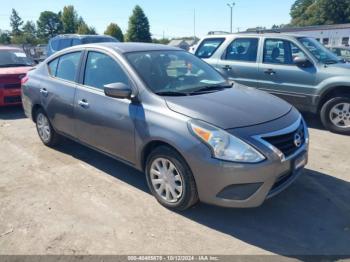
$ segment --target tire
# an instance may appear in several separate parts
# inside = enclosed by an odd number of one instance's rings
[[[169,209],[179,211],[183,211],[193,206],[198,202],[198,194],[194,178],[190,169],[183,157],[174,150],[166,146],[160,146],[153,150],[147,158],[146,167],[146,175],[147,183],[151,192],[160,204]],[[172,172],[164,172],[169,174],[161,176],[161,172],[157,172],[157,170],[161,170],[165,167]],[[163,181],[163,183],[156,184],[156,180]],[[167,190],[169,193],[169,197],[167,201]],[[172,170],[171,163],[176,170]],[[155,173],[159,173],[158,177]],[[172,188],[173,192],[168,188]],[[182,188],[178,191],[178,187]],[[173,196],[175,192],[176,197]],[[174,186],[177,188],[174,190]]]
[[[35,121],[38,134],[41,140],[45,145],[49,147],[53,147],[57,145],[59,143],[60,137],[55,131],[52,126],[46,114],[43,109],[38,109],[35,115]]]
[[[350,108],[346,108],[350,106],[350,98],[346,97],[335,97],[327,101],[322,107],[320,113],[321,120],[325,128],[326,128],[332,132],[342,134],[350,134]]]

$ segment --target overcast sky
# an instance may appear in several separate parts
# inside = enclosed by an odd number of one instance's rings
[[[0,0],[0,29],[10,29],[9,18],[12,8],[16,8],[23,20],[37,20],[41,11],[48,10],[56,12],[62,9],[64,5],[72,4],[89,25],[93,26],[97,29],[98,33],[103,33],[107,25],[111,22],[119,24],[123,31],[127,30],[128,20],[134,6],[138,4],[143,8],[150,21],[151,31],[154,37],[161,38],[164,32],[165,37],[192,36],[194,33],[194,9],[196,14],[196,35],[200,37],[204,35],[209,31],[218,30],[229,31],[230,21],[230,11],[227,4],[230,1],[220,0],[110,0],[15,0],[11,1],[5,0]],[[234,10],[234,29],[244,30],[250,27],[261,26],[271,27],[274,24],[288,23],[290,19],[289,12],[292,4],[295,0],[237,0]]]

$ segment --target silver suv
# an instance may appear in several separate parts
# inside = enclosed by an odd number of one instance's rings
[[[244,34],[218,35],[208,36],[201,40],[195,52],[196,56],[200,57],[234,81],[269,92],[282,98],[293,104],[300,110],[320,114],[322,122],[328,130],[339,133],[350,134],[350,64],[345,63],[314,39],[302,36],[275,33],[261,34]]]

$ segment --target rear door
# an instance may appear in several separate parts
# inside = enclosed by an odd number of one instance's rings
[[[81,76],[80,83],[77,88],[74,104],[75,108],[76,125],[75,128],[79,140],[84,143],[92,146],[126,161],[130,162],[134,162],[135,158],[134,135],[134,124],[133,113],[138,109],[139,105],[133,103],[127,99],[119,99],[108,97],[104,94],[104,85],[120,82],[128,85],[132,85],[127,73],[116,59],[108,53],[97,51],[87,51],[86,56],[85,65],[83,65],[84,71]]]
[[[49,77],[42,83],[40,91],[42,105],[43,105],[48,116],[55,129],[60,132],[73,137],[75,136],[73,110],[75,90],[82,56],[82,51],[72,52],[61,56],[53,60],[48,63]]]
[[[234,39],[229,45],[218,61],[217,66],[220,70],[224,70],[226,74],[230,79],[242,84],[252,87],[258,87],[258,69],[257,56],[259,48],[259,37],[243,37]]]
[[[316,79],[316,73],[317,71],[315,66],[311,66],[306,68],[299,67],[293,63],[293,59],[298,56],[301,57],[308,57],[297,44],[291,41],[283,39],[267,38],[264,41],[264,46],[261,63],[259,67],[259,84],[258,88],[276,95],[284,99],[298,107],[301,108],[310,101],[310,96],[313,92]]]

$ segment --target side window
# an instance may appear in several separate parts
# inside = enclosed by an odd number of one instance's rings
[[[56,76],[58,78],[60,78],[69,81],[75,81],[75,77],[77,74],[80,59],[81,55],[81,52],[73,52],[75,53],[70,53],[59,57],[59,62],[57,67]]]
[[[256,62],[257,58],[258,44],[259,40],[256,38],[238,38],[233,41],[229,46],[226,51],[225,60],[239,61]]]
[[[68,39],[69,38],[65,39],[60,39],[59,42],[58,46],[58,50],[60,50],[70,47],[72,42],[72,39]]]
[[[57,40],[52,40],[50,46],[51,44],[51,48],[53,51],[57,51],[58,49],[59,40],[55,39]]]
[[[59,58],[54,59],[56,60],[51,61],[48,65],[49,73],[50,75],[55,77],[56,76],[58,61],[59,63]]]
[[[221,45],[225,40],[225,38],[210,38],[202,41],[195,54],[197,57],[202,58],[210,58]]]
[[[102,53],[96,52],[89,52],[86,63],[84,78],[84,85],[85,85],[101,89],[103,89],[104,85],[121,82],[122,83],[129,84],[128,77],[118,63],[114,59],[107,55]]]
[[[263,62],[266,63],[271,64],[275,64],[294,65],[294,61],[293,63],[295,57],[299,57],[306,58],[306,56],[304,52],[297,46],[291,42],[286,40],[276,39],[267,39],[266,41],[265,39],[264,49],[264,53]]]

